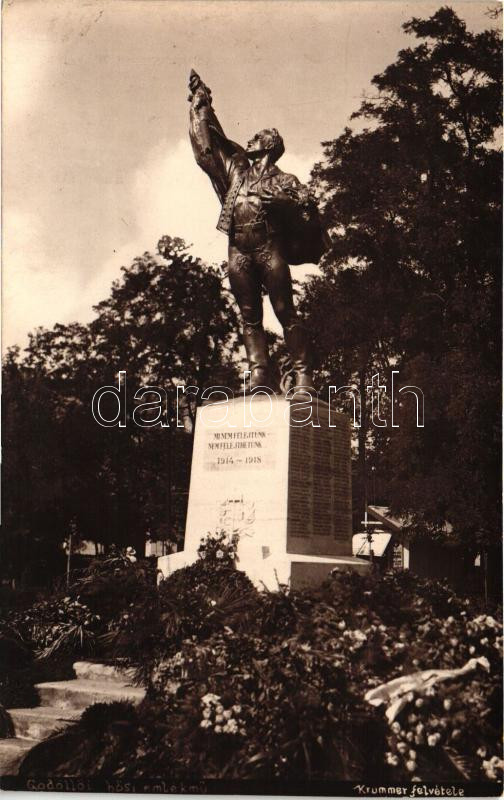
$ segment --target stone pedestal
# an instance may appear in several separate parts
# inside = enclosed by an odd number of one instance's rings
[[[257,586],[274,590],[281,584],[290,584],[293,588],[321,582],[335,567],[365,570],[370,566],[367,561],[352,557],[350,426],[348,418],[331,410],[323,401],[289,401],[280,396],[258,394],[252,397],[239,397],[228,402],[200,407],[197,412],[184,551],[158,558],[158,565],[164,576],[195,561],[200,540],[209,532],[224,530],[239,537],[237,567],[245,572]]]

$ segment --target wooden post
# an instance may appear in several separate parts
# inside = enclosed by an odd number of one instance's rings
[[[70,525],[70,530],[68,538],[67,559],[66,577],[66,581],[67,589],[69,588],[70,582],[71,557],[72,549],[72,528]]]
[[[483,564],[484,584],[484,590],[485,606],[488,606],[488,581],[487,574],[488,554],[486,549],[484,549],[482,555]]]

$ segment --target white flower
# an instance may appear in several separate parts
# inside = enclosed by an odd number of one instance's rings
[[[340,621],[337,627],[341,630],[345,630],[346,626],[346,625],[345,621]]]
[[[224,720],[224,716],[221,714],[217,714],[215,718],[215,722],[218,724],[222,723]]]
[[[217,703],[220,699],[220,697],[216,695],[211,693],[207,693],[206,695],[202,697],[202,704],[205,705],[209,705]]]
[[[224,712],[224,708],[222,704],[218,704],[216,707],[216,712],[217,714],[221,714]]]
[[[504,761],[497,756],[494,756],[488,760],[482,762],[483,769],[484,769],[487,776],[488,777],[493,780],[496,780],[498,776],[496,770],[502,771],[504,765]]]
[[[477,755],[481,757],[482,759],[485,758],[485,757],[487,753],[486,748],[482,746],[483,747],[478,748],[477,753]]]
[[[225,711],[224,709],[223,715],[224,719],[228,720],[232,717],[232,713],[231,709],[226,709]]]
[[[436,733],[432,734],[430,734],[427,738],[427,742],[430,747],[432,747],[436,746],[438,741],[439,741],[440,735]]]
[[[450,698],[446,698],[443,702],[443,706],[446,711],[448,711],[451,709],[452,705],[452,701]]]
[[[200,724],[200,728],[201,727],[205,729],[209,727],[211,727],[212,722],[208,719],[203,719]]]
[[[397,734],[401,731],[401,727],[399,723],[400,722],[394,721],[391,726],[391,730],[395,733]]]
[[[205,708],[203,711],[203,718],[205,719],[209,719],[211,715],[211,711],[209,708]]]
[[[421,698],[418,698],[415,702],[415,706],[419,708],[423,706],[424,702],[425,701]]]
[[[483,761],[482,765],[484,769],[485,773],[487,777],[493,780],[496,780],[497,776],[495,770],[489,761]]]
[[[471,645],[469,648],[469,654],[473,655],[475,652],[475,647]]]
[[[224,552],[222,550],[218,550],[216,553],[216,557],[219,559],[222,559],[224,556]]]
[[[236,704],[232,706],[232,710],[234,713],[234,714],[238,715],[241,713],[242,709],[242,708],[240,705]]]
[[[217,724],[214,728],[215,733],[222,733],[223,729],[222,726],[221,726]]]
[[[398,757],[390,752],[386,753],[386,762],[391,765],[396,767],[399,763],[399,761]]]
[[[408,760],[406,763],[406,767],[408,771],[413,772],[416,768],[416,762],[412,760]]]

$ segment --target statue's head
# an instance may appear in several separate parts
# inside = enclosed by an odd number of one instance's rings
[[[251,159],[259,158],[269,152],[274,163],[281,157],[285,150],[283,140],[275,127],[270,129],[264,129],[260,131],[248,142],[246,150],[247,156]]]

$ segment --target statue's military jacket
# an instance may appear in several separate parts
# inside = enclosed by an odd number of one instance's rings
[[[223,233],[232,234],[233,214],[237,196],[250,168],[250,164],[244,149],[226,137],[213,109],[209,90],[201,84],[192,97],[190,112],[190,138],[196,162],[209,176],[222,207],[217,226]],[[272,165],[261,179],[261,186],[272,193],[279,192],[288,194],[289,202],[268,211],[269,223],[280,239],[284,256],[290,264],[317,263],[327,246],[327,239],[321,225],[316,203],[309,191],[295,176],[282,172],[276,165]]]

